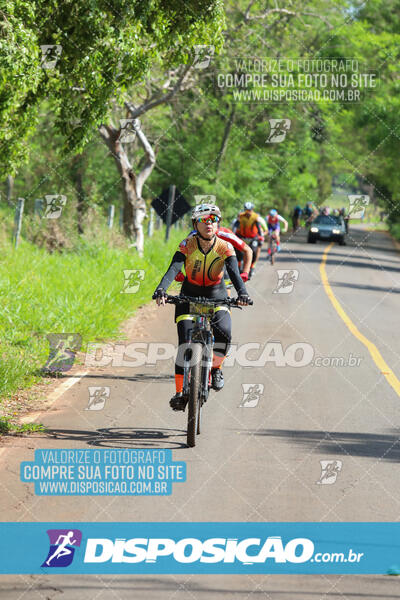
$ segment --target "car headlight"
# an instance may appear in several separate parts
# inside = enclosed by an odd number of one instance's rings
[[[340,234],[341,232],[341,230],[339,229],[332,229],[332,234]]]
[[[311,227],[310,230],[311,232],[316,233],[319,231],[318,227]]]

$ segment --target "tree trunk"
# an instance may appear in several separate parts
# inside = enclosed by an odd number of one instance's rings
[[[218,175],[221,163],[227,148],[229,136],[234,120],[235,113],[237,105],[233,104],[225,128],[220,150],[217,156],[216,163],[216,178]]]
[[[138,183],[127,155],[119,139],[121,130],[109,125],[102,125],[100,129],[100,134],[107,145],[114,159],[122,180],[123,194],[123,230],[126,236],[133,241],[136,237],[135,245],[141,257],[143,254],[144,238],[143,227],[143,220],[146,215],[146,208],[145,203],[142,198],[138,195]]]
[[[7,192],[6,199],[9,206],[12,206],[12,197],[14,185],[14,179],[10,174],[9,176],[8,174],[6,184],[7,182]]]
[[[72,176],[76,192],[77,202],[77,228],[80,235],[84,233],[83,223],[83,219],[86,206],[86,197],[83,185],[84,166],[85,167],[83,154],[78,154],[73,158],[72,165]]]

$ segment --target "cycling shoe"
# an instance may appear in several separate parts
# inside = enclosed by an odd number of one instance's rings
[[[212,369],[211,373],[212,381],[212,388],[216,391],[220,391],[224,386],[224,379],[222,371],[220,368],[214,368],[216,369]]]
[[[171,399],[169,403],[171,408],[175,411],[185,411],[185,409],[187,402],[185,398],[183,397],[182,393],[176,393]]]

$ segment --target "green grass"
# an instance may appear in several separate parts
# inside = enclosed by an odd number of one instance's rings
[[[392,223],[390,227],[390,232],[393,237],[397,240],[400,241],[400,223]]]
[[[30,424],[24,424],[20,425],[13,423],[9,417],[0,417],[0,435],[21,434],[34,433],[38,432],[42,433],[46,431],[45,427],[41,424],[32,423]]]
[[[45,250],[23,240],[16,251],[11,244],[8,235],[0,235],[0,399],[13,394],[18,389],[28,387],[40,379],[39,371],[46,362],[49,345],[45,335],[52,333],[79,333],[83,340],[82,350],[86,347],[87,342],[117,337],[120,324],[134,313],[139,306],[150,301],[152,293],[166,269],[178,243],[185,235],[185,231],[172,229],[169,242],[165,244],[163,230],[155,231],[153,239],[146,239],[144,258],[139,258],[136,250],[127,248],[125,242],[118,247],[110,247],[110,231],[103,229],[93,234],[86,235],[72,251],[50,254]],[[123,269],[142,269],[146,272],[138,292],[133,294],[121,293],[124,282]]]

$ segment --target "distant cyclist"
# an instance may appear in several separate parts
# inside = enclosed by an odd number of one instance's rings
[[[305,206],[303,214],[304,214],[304,219],[305,225],[309,225],[317,215],[319,213],[318,212],[313,202],[307,202],[306,206]]]
[[[293,232],[295,232],[299,229],[300,225],[300,219],[303,212],[303,209],[298,205],[296,205],[293,210],[292,216],[292,220]]]
[[[345,208],[343,207],[342,207],[339,212],[339,215],[343,218],[345,226],[346,233],[348,233],[349,223],[349,214],[346,214]]]
[[[277,251],[280,252],[280,223],[282,222],[284,225],[284,232],[286,232],[288,228],[288,222],[280,215],[276,209],[271,209],[268,216],[266,220],[268,228],[269,235],[274,237],[277,245]],[[270,248],[267,252],[270,253]]]
[[[244,204],[244,209],[238,216],[233,226],[233,230],[236,235],[242,239],[249,245],[253,252],[253,259],[249,275],[249,279],[253,275],[255,266],[259,256],[263,239],[263,235],[260,220],[260,215],[254,211],[254,205],[251,201]]]
[[[181,296],[204,297],[215,300],[228,298],[223,277],[225,265],[229,276],[238,294],[238,305],[248,305],[250,300],[243,281],[239,273],[236,256],[232,244],[219,238],[216,234],[221,215],[219,208],[211,204],[202,204],[195,207],[192,212],[192,221],[196,234],[189,236],[181,242],[172,259],[170,266],[157,287],[154,294],[158,305],[165,305],[166,291],[179,271],[184,266],[186,274],[181,290]],[[222,305],[216,309],[211,322],[215,341],[211,376],[213,389],[217,391],[223,389],[224,381],[221,366],[227,353],[231,339],[231,319],[229,309]],[[190,307],[189,303],[176,306],[175,319],[178,328],[179,348],[175,368],[176,393],[170,401],[170,406],[175,410],[185,410],[186,401],[183,397],[183,365],[182,354],[185,350],[185,342],[188,332],[193,328],[193,317],[190,313]]]

